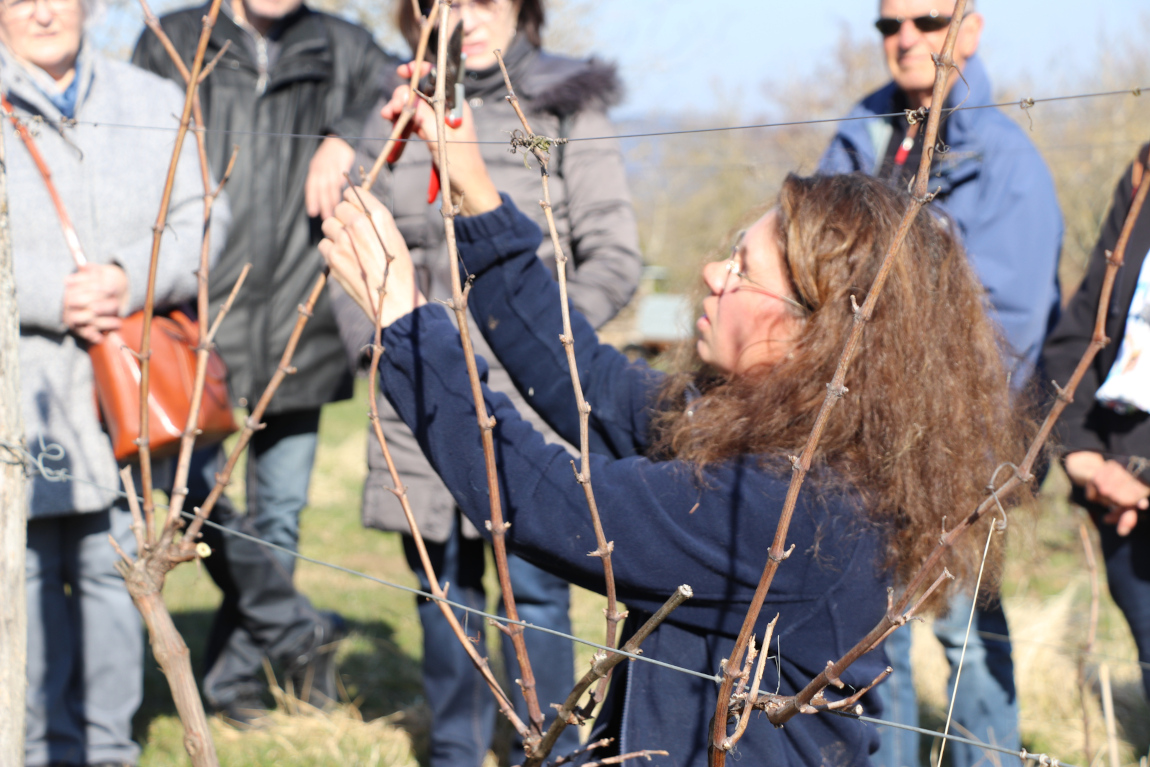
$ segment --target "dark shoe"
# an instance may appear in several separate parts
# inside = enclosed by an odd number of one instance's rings
[[[347,623],[337,612],[325,612],[321,614],[322,621],[316,625],[314,640],[305,652],[288,664],[287,673],[292,686],[292,692],[298,699],[320,709],[325,709],[337,702],[339,697],[336,675],[335,655],[340,641],[347,635]]]
[[[237,729],[258,729],[269,712],[259,695],[243,695],[216,708],[216,712],[229,724]]]

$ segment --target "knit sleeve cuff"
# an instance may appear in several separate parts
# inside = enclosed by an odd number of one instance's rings
[[[476,217],[456,218],[456,235],[461,257],[468,272],[477,275],[505,260],[526,255],[534,257],[542,240],[542,233],[536,223],[521,212],[507,194],[501,192],[502,206]]]

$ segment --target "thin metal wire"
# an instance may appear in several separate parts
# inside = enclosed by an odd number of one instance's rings
[[[721,676],[708,674],[667,663],[653,658],[617,649],[555,630],[521,621],[512,620],[455,602],[418,589],[391,582],[365,573],[332,563],[306,556],[248,534],[225,527],[205,518],[205,524],[226,534],[241,538],[290,555],[298,559],[338,571],[435,601],[440,601],[453,607],[481,617],[507,625],[515,625],[571,640],[607,652],[624,656],[632,660],[638,660],[715,682],[721,682]],[[195,514],[182,510],[181,515],[189,519],[195,519]]]
[[[204,524],[225,534],[244,539],[268,548],[286,553],[300,560],[328,568],[432,600],[439,601],[466,612],[501,623],[543,632],[635,660],[653,664],[674,671],[720,683],[721,675],[710,675],[645,656],[631,653],[557,631],[521,621],[513,621],[501,616],[491,614],[415,588],[395,583],[339,565],[310,557],[247,534],[227,528],[209,519],[205,519]],[[1012,750],[973,739],[884,720],[844,711],[829,710],[823,712],[854,719],[871,724],[916,732],[924,735],[967,744],[984,749],[1012,755],[1050,767],[1076,767],[1044,755]],[[49,470],[45,475],[42,460],[33,455],[22,445],[0,440],[0,447],[19,457],[26,467],[33,467],[50,482],[76,482],[96,487],[126,499],[128,495],[121,488],[114,489],[70,475],[64,470]],[[196,516],[191,512],[183,511],[182,516],[191,519]],[[169,508],[164,504],[155,504],[159,508]]]
[[[949,734],[953,714],[953,710],[957,697],[960,679],[976,610],[977,598],[981,585],[985,564],[993,537],[996,530],[996,526],[993,522],[989,525],[988,534],[977,577],[968,621],[958,664],[956,669],[955,680],[948,708],[944,731],[945,736]],[[940,747],[937,763],[938,767],[941,767],[946,741],[944,740]],[[991,485],[991,493],[995,492],[992,478]],[[1002,518],[1005,524],[1005,511]],[[997,504],[1001,511],[1001,503]],[[995,498],[997,503],[997,494]]]
[[[560,637],[604,651],[715,682],[721,682],[721,676],[717,674],[712,675],[672,664],[639,654],[632,653],[548,628],[492,614],[415,588],[392,582],[336,564],[313,558],[245,533],[225,527],[209,519],[203,519],[204,524],[225,534],[247,540],[267,548],[287,554],[297,559],[328,568],[435,601],[439,601],[465,612],[506,625],[514,625]],[[120,488],[115,489],[68,474],[65,470],[45,470],[43,460],[31,454],[24,446],[0,440],[0,446],[21,458],[24,465],[33,468],[50,482],[75,482],[92,486],[126,499],[129,495]],[[181,515],[189,520],[197,518],[194,513],[182,510]],[[156,503],[156,508],[169,509],[166,504]],[[53,455],[49,460],[61,460]]]
[[[658,131],[586,137],[567,137],[568,142],[604,141],[622,139],[653,138],[660,137],[814,125],[896,117],[904,116],[904,111],[880,114],[787,121],[664,131]],[[1015,101],[948,108],[941,110],[946,116],[959,111],[1016,107],[1023,105],[1028,109],[1038,104],[1063,101],[1123,95],[1140,96],[1143,90],[1150,91],[1149,86],[1106,91],[1037,98],[1025,98]],[[305,133],[241,131],[192,127],[190,130],[201,133],[240,136],[278,137],[288,139],[325,139],[326,135]],[[69,125],[81,124],[96,127],[108,127],[122,129],[176,131],[177,126],[150,126],[79,120],[66,120]],[[344,139],[350,142],[387,142],[389,138],[378,136],[349,136]],[[506,145],[505,141],[477,141],[471,142],[449,141],[449,143],[468,143],[494,145]],[[413,138],[395,140],[417,142],[422,139]]]
[[[844,711],[829,710],[825,712],[835,715],[858,720],[866,723],[914,732],[931,737],[971,745],[986,750],[1012,755],[1024,760],[1034,761],[1041,765],[1053,767],[1076,767],[1074,765],[1066,763],[1043,754],[1032,754],[1024,749],[1017,751],[1000,746],[957,735],[935,731]]]

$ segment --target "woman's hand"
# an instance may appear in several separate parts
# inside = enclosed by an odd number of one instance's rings
[[[99,344],[106,334],[119,329],[122,324],[121,317],[126,313],[129,294],[129,283],[126,273],[117,265],[88,263],[65,278],[62,321],[73,333],[89,343]]]
[[[415,283],[414,268],[405,242],[388,210],[369,192],[350,188],[344,191],[344,201],[336,206],[334,216],[323,221],[324,238],[319,244],[319,249],[331,270],[331,274],[374,323],[379,317],[380,288],[384,288],[381,325],[385,327],[427,302]]]
[[[480,152],[472,113],[469,106],[464,102],[462,123],[459,128],[447,128],[447,152],[449,177],[453,204],[458,205],[462,216],[473,216],[493,210],[502,204],[498,191],[489,176]],[[436,116],[433,108],[421,98],[417,98],[411,123],[414,133],[426,142],[435,166],[439,165]],[[410,89],[407,85],[396,88],[389,103],[382,108],[380,114],[386,120],[393,122],[398,120],[408,99]],[[397,70],[401,77],[411,77],[411,64],[403,64]],[[425,62],[422,74],[426,74],[431,66]]]
[[[1119,536],[1127,536],[1138,523],[1138,513],[1150,509],[1150,488],[1116,461],[1105,459],[1097,453],[1083,451],[1067,455],[1065,462],[1068,473],[1073,481],[1083,487],[1088,500],[1109,507],[1110,511],[1103,517],[1103,522],[1116,525]]]

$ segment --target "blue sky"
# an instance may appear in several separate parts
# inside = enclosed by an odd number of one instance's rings
[[[857,36],[872,35],[878,55],[879,37],[871,25],[877,16],[877,0],[599,0],[587,17],[594,29],[592,50],[619,63],[628,88],[628,100],[618,111],[617,118],[649,114],[652,110],[679,111],[692,108],[705,113],[718,105],[711,87],[716,82],[729,92],[747,94],[745,112],[748,116],[769,106],[760,88],[763,81],[816,66],[831,50],[843,23]],[[981,50],[993,74],[1004,80],[1027,74],[1034,78],[1048,70],[1067,77],[1089,66],[1104,38],[1140,29],[1150,31],[1150,4],[1143,0],[1097,0],[1091,3],[1063,0],[978,0],[978,8],[987,19]]]
[[[714,93],[716,84],[726,95],[726,105],[738,95],[743,118],[760,114],[770,106],[761,86],[767,78],[777,80],[815,68],[832,50],[843,24],[858,38],[873,38],[878,57],[878,36],[871,25],[878,12],[876,0],[577,0],[566,0],[567,6],[586,10],[566,17],[577,19],[581,28],[575,32],[591,52],[618,62],[627,88],[628,99],[614,113],[620,120],[654,113],[711,113],[725,101]],[[987,20],[981,49],[995,79],[1002,81],[1053,73],[1056,80],[1089,70],[1104,40],[1139,31],[1150,34],[1150,4],[1145,0],[1096,0],[1092,3],[1067,0],[978,0],[978,7]],[[109,12],[95,30],[101,43],[114,51],[131,47],[142,24],[135,0],[126,0]],[[1037,83],[1033,96],[1059,93],[1059,83]],[[152,0],[158,11],[190,4],[179,0]],[[384,32],[381,39],[396,39]],[[386,5],[394,0],[375,0]]]

